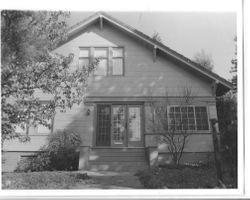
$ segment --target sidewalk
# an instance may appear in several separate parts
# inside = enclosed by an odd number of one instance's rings
[[[143,189],[143,187],[140,183],[138,179],[134,174],[135,173],[127,172],[115,172],[107,171],[95,172],[89,171],[85,171],[81,173],[87,173],[90,178],[91,179],[85,180],[83,181],[72,188],[70,189]]]

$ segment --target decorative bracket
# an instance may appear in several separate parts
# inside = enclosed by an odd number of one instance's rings
[[[211,85],[212,92],[213,96],[216,96],[217,86],[219,82],[216,80],[217,81],[213,81]]]
[[[157,51],[157,46],[154,46],[153,51],[153,61],[155,62],[156,61]]]

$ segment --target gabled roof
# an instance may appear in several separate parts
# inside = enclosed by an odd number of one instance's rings
[[[152,39],[152,38],[145,34],[128,25],[127,25],[122,22],[103,12],[98,12],[78,23],[73,26],[68,30],[69,40],[73,37],[92,24],[101,19],[106,22],[109,23],[141,40],[142,40],[158,50],[159,50],[165,54],[179,61],[193,70],[217,83],[217,90],[216,94],[219,96],[223,94],[231,89],[233,89],[233,84],[221,77],[215,73],[205,68],[197,63],[193,61],[173,50],[161,43]]]

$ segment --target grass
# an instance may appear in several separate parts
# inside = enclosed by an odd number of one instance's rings
[[[176,168],[172,167],[158,168],[151,169],[143,171],[140,171],[137,175],[140,181],[145,188],[171,188],[173,189],[178,188],[184,189],[207,188],[218,188],[217,183],[216,175],[216,171],[214,167],[210,166],[211,167],[195,167],[181,166],[183,167]],[[234,187],[233,183],[230,187]]]
[[[78,183],[88,178],[86,174],[82,174],[75,172],[50,172],[46,171],[48,172],[40,172],[18,173],[2,173],[2,189],[69,189],[76,185]]]

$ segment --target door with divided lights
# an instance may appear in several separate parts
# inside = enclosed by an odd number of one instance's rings
[[[123,147],[138,147],[143,146],[142,131],[141,132],[142,126],[142,110],[141,105],[124,105],[118,104],[114,105],[108,104],[101,104],[97,106],[97,118],[96,141],[96,146],[100,146]]]

